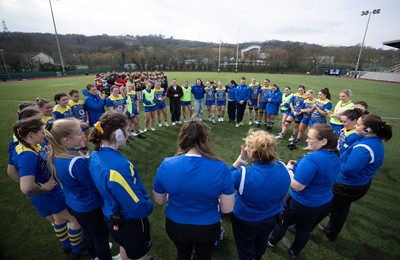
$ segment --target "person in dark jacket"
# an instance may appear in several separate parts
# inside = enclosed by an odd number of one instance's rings
[[[183,92],[182,88],[178,85],[177,86],[177,81],[175,77],[172,81],[172,85],[168,87],[166,94],[166,95],[170,100],[170,107],[171,119],[172,125],[181,124],[183,123],[180,121],[181,109],[181,102],[180,98],[183,96]]]

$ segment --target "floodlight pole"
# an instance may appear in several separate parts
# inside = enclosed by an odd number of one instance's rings
[[[66,76],[66,73],[64,64],[62,55],[58,38],[58,34],[57,32],[55,20],[52,7],[51,0],[49,0],[49,1],[51,12],[53,23],[54,28],[55,32],[56,40],[57,45],[60,58],[61,65],[62,67],[62,72],[63,76]]]
[[[360,61],[361,55],[365,40],[368,28],[371,15],[372,14],[379,14],[381,9],[374,9],[372,12],[368,11],[362,11],[361,16],[368,15],[368,19],[365,31],[363,38],[363,39],[359,53],[355,70],[356,75],[358,74],[358,70]]]
[[[7,73],[9,79],[11,79],[10,73],[9,73],[6,62],[5,63],[5,59],[3,53],[3,49],[0,49],[0,52],[2,60],[3,65]]]
[[[236,57],[235,73],[239,72],[238,71],[238,60],[239,44],[239,37],[240,29],[238,32],[237,44]]]
[[[218,73],[220,73],[220,68],[221,54],[221,47],[222,43],[221,36],[221,29],[220,31],[220,37],[219,52],[218,67]]]

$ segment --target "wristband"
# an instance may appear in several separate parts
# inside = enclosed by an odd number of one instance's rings
[[[241,159],[240,156],[237,158],[237,162],[238,161],[242,164],[246,165],[249,163],[246,161]]]

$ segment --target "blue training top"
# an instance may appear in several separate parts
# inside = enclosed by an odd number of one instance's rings
[[[371,180],[373,176],[377,171],[383,163],[384,157],[384,147],[382,142],[378,136],[362,136],[360,140],[354,143],[343,153],[342,157],[342,161],[341,170],[336,180],[339,183],[351,186],[359,186],[368,184]]]
[[[216,224],[220,219],[221,214],[218,208],[218,199],[221,194],[230,195],[234,193],[234,189],[228,169],[224,162],[210,159],[196,155],[191,156],[184,154],[174,157],[165,158],[158,169],[153,185],[153,190],[161,195],[167,193],[169,197],[165,212],[166,216],[173,221],[181,224],[204,225]]]
[[[200,100],[198,99],[203,99],[205,94],[205,86],[201,85],[200,85],[195,84],[191,86],[191,91],[194,96],[195,99]]]
[[[69,207],[78,212],[87,212],[97,208],[103,203],[103,199],[95,186],[89,171],[88,160],[80,155],[72,158],[55,158],[53,162],[56,168],[56,177],[62,186],[66,202]]]
[[[290,190],[290,194],[296,201],[305,206],[310,207],[317,207],[327,203],[333,198],[332,187],[335,181],[337,175],[340,170],[340,157],[335,153],[322,148],[321,150],[309,153],[299,160],[296,164],[294,169],[294,180],[307,187],[300,191],[295,191],[292,187]]]
[[[129,160],[124,157],[117,151],[108,147],[103,147],[98,151],[94,151],[89,160],[89,170],[95,184],[104,200],[103,209],[103,213],[107,219],[111,219],[114,213],[119,212],[125,220],[130,219],[140,219],[149,216],[153,210],[153,205],[145,189],[137,169]]]
[[[236,88],[235,93],[235,98],[237,102],[243,101],[242,100],[246,102],[250,97],[250,90],[249,86],[245,85],[240,85]]]
[[[234,86],[230,86],[228,83],[225,87],[228,91],[228,100],[231,101],[235,101],[235,91],[237,87],[238,86],[232,85]]]
[[[230,170],[232,174],[232,178],[234,186],[237,191],[235,200],[234,215],[243,220],[252,222],[264,220],[273,217],[283,210],[282,200],[287,193],[290,183],[290,176],[284,164],[279,161],[273,161],[275,162],[263,163],[256,162],[252,165],[245,168],[243,187],[240,186],[243,174],[243,167],[238,169],[231,166]]]

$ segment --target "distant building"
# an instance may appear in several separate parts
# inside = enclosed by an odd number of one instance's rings
[[[137,65],[133,63],[126,63],[128,64],[124,64],[124,68],[128,70],[137,70]]]
[[[38,52],[40,53],[31,53],[27,54],[27,56],[31,61],[33,63],[40,64],[49,63],[53,65],[54,65],[54,59],[50,56],[43,52]]]

